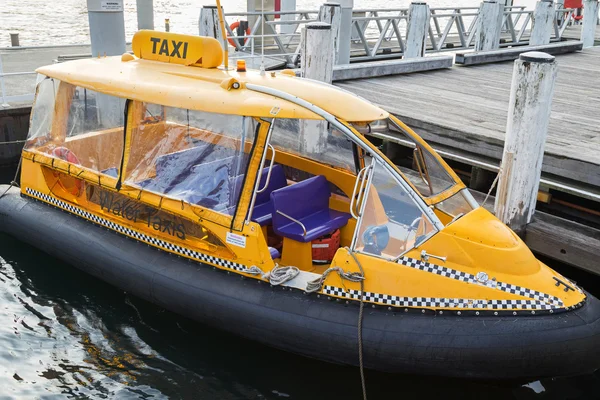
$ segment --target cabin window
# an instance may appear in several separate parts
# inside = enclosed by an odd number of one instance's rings
[[[124,115],[125,99],[123,99],[100,93],[81,87],[75,87],[73,91],[73,95],[70,107],[66,133],[67,137],[73,137],[93,132],[104,131],[108,129],[118,129],[122,131],[124,124]]]
[[[424,197],[431,197],[441,193],[453,187],[456,183],[445,168],[433,154],[419,143],[401,127],[395,123],[392,119],[374,121],[368,124],[362,123],[354,123],[353,126],[361,133],[366,135],[379,133],[383,137],[387,136],[395,139],[405,147],[392,161],[400,167],[408,171],[405,176],[419,192]]]
[[[132,131],[130,154],[126,172],[125,182],[129,185],[230,215],[234,214],[244,181],[250,153],[258,124],[253,118],[182,109],[135,102],[133,115],[137,115]]]
[[[50,134],[54,117],[55,100],[58,87],[58,82],[51,78],[40,76],[42,79],[39,83],[36,90],[35,104],[32,110],[31,115],[28,137],[25,147],[27,149],[37,147],[50,140]]]
[[[32,124],[30,130],[28,147],[49,155],[106,175],[117,177],[123,152],[124,138],[124,116],[126,100],[97,92],[53,79],[45,79],[39,83],[37,97],[32,113]]]
[[[422,243],[435,233],[436,229],[407,189],[378,161],[374,161],[372,165],[371,180],[363,197],[355,242],[355,250],[365,253],[390,259],[397,257],[414,247]]]
[[[276,119],[275,120],[270,142],[277,150],[281,150],[326,164],[337,167],[342,168],[355,173],[354,156],[352,146],[352,142],[342,133],[323,120]],[[326,130],[325,140],[320,143],[312,145],[306,143],[311,139],[318,142],[319,132],[321,129]],[[313,135],[307,140],[302,139],[308,135]]]

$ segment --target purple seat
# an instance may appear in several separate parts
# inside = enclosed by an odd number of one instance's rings
[[[271,257],[273,260],[281,257],[280,253],[276,248],[272,247],[268,247]]]
[[[273,209],[270,195],[273,191],[287,186],[287,182],[282,165],[274,165],[271,172],[269,183],[264,191],[257,194],[251,220],[263,226],[272,224],[272,211]],[[234,191],[237,195],[236,199],[239,198],[239,192],[241,189],[245,175],[242,175],[235,178],[233,182],[234,187]],[[264,186],[268,174],[269,168],[263,168],[260,175],[259,189]]]
[[[278,235],[301,242],[309,242],[324,235],[329,234],[346,225],[351,216],[347,213],[336,211],[329,208],[330,187],[325,177],[321,176],[316,176],[301,182],[272,192],[271,197],[274,211],[272,216],[274,230]],[[306,235],[300,224],[279,213],[283,213],[302,223],[306,229]]]

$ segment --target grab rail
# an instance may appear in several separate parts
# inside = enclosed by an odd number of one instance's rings
[[[257,190],[256,192],[258,193],[262,193],[268,186],[270,181],[272,169],[274,163],[275,157],[276,152],[273,146],[269,143],[268,145],[267,143],[267,147],[271,149],[272,153],[272,158],[269,167],[265,184],[263,188]]]
[[[275,212],[283,216],[300,225],[303,230],[303,237],[305,237],[307,233],[306,227],[305,227],[303,223],[296,219],[278,210]]]
[[[353,217],[358,220],[361,215],[355,214],[355,209],[359,204],[358,199],[361,198],[359,193],[363,193],[363,191],[365,184],[367,180],[361,175],[365,174],[372,167],[372,163],[371,165],[367,166],[360,170],[356,178],[356,179],[352,195],[350,200],[350,212]],[[359,189],[357,195],[357,188]],[[360,181],[360,186],[358,185]],[[356,205],[355,203],[356,200]]]

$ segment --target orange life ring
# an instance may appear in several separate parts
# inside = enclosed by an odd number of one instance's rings
[[[239,21],[234,21],[230,26],[231,31],[233,32],[239,27],[240,23]],[[236,47],[236,45],[234,39],[230,38],[228,40],[231,46]],[[246,31],[246,35],[250,35],[251,31],[250,28],[247,28]],[[244,47],[246,45],[249,39],[250,38],[247,38],[244,43]]]
[[[57,179],[60,186],[66,191],[78,197],[82,192],[83,188],[83,180],[73,177],[69,177],[57,171],[54,171],[54,175]],[[72,164],[80,165],[80,162],[76,155],[69,149],[65,147],[57,147],[52,150],[51,155],[57,158],[68,162]]]

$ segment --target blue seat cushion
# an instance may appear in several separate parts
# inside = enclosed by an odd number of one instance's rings
[[[279,226],[275,230],[279,235],[301,242],[309,242],[325,235],[329,234],[346,225],[350,217],[350,214],[329,209],[315,213],[300,220],[306,228],[306,236],[303,235],[303,231],[300,225],[291,221],[287,225]]]
[[[281,257],[280,253],[277,249],[272,247],[268,247],[270,254],[272,259],[276,259]]]
[[[351,216],[347,213],[336,211],[329,208],[330,187],[325,177],[321,176],[315,176],[299,183],[276,190],[271,193],[271,200],[273,204],[272,218],[274,231],[279,235],[301,242],[308,242],[330,233],[346,225]],[[303,229],[299,224],[276,212],[281,212],[301,222],[306,227],[306,235],[303,234]]]
[[[271,175],[269,183],[263,192],[257,194],[252,214],[252,221],[257,223],[262,226],[268,225],[272,225],[272,203],[270,197],[271,192],[277,189],[284,188],[287,184],[287,180],[282,166],[277,164],[272,167]],[[239,197],[239,193],[241,190],[245,176],[241,175],[233,179],[232,185],[237,200]],[[269,168],[267,167],[261,171],[260,178],[259,188],[263,187],[266,181],[268,174]]]

